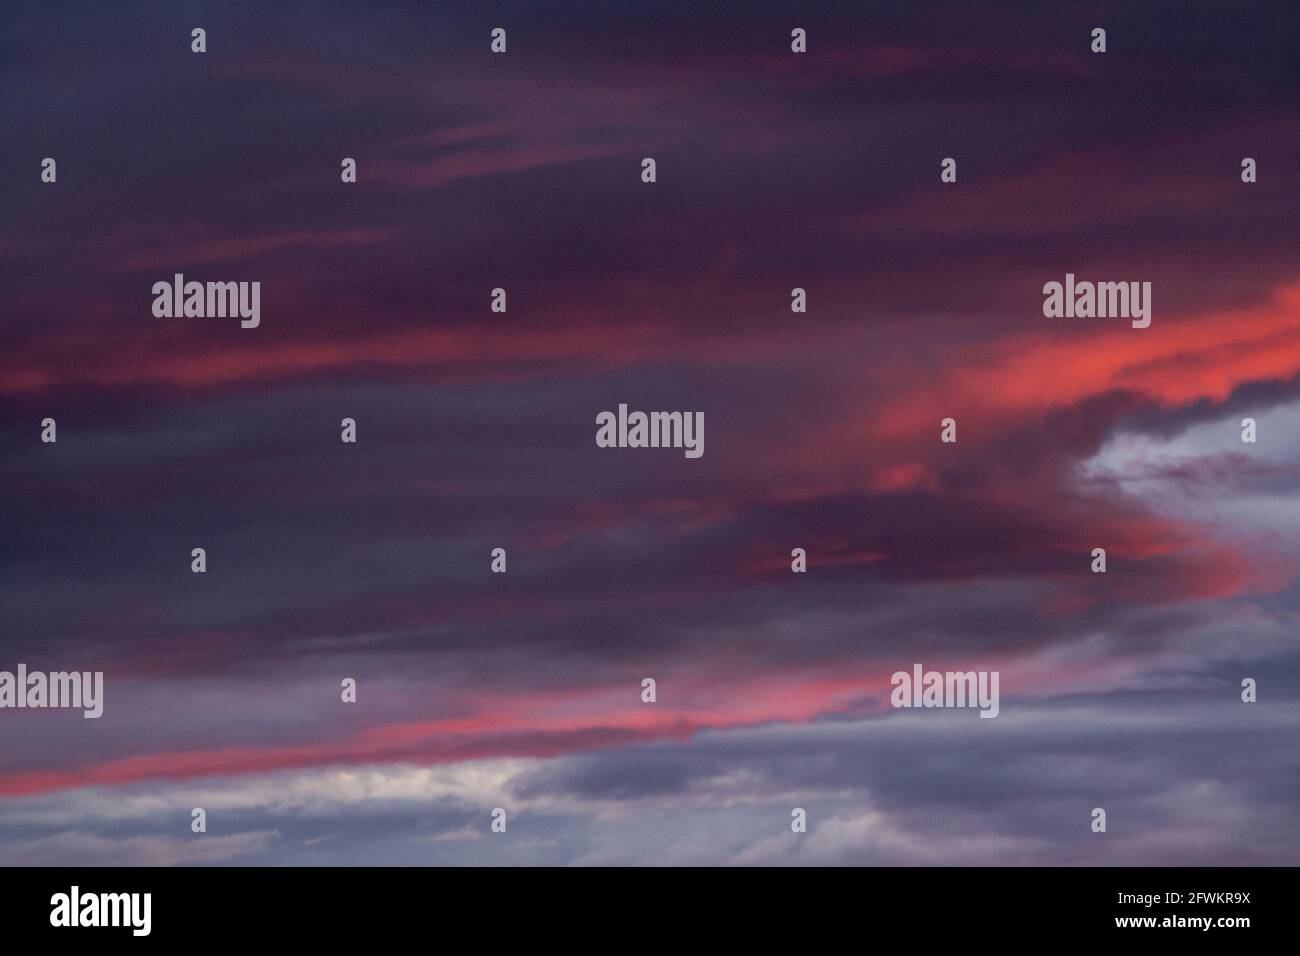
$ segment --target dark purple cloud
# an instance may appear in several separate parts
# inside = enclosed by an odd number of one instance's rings
[[[1283,843],[1225,859],[1262,832],[1295,829],[1282,708],[1300,692],[1293,651],[1300,370],[1295,10],[1283,3],[1210,11],[1019,3],[995,13],[959,5],[613,5],[451,11],[395,2],[374,7],[12,8],[0,36],[0,101],[14,148],[0,157],[4,352],[0,356],[0,667],[104,669],[109,695],[105,718],[5,711],[0,729],[0,860],[278,861],[607,862],[1291,862]],[[1003,671],[1002,719],[946,722],[933,738],[887,705],[889,673],[917,662]],[[1154,283],[1154,324],[1043,320],[1040,286],[1067,273]],[[705,412],[705,456],[596,448],[595,414],[619,405]],[[152,317],[150,286],[179,272],[193,279],[261,281],[263,323]],[[181,844],[186,817],[114,816],[99,801],[119,792],[148,807],[200,799],[205,788],[228,810],[208,850]],[[511,852],[476,839],[485,800],[522,800],[538,823]],[[1078,822],[1110,800],[1130,849],[1100,849]],[[791,800],[819,807],[807,849],[782,845]],[[275,794],[278,773],[329,810],[304,814]],[[1252,711],[1235,698],[1247,674],[1267,688]],[[341,676],[360,680],[358,705],[337,702]],[[509,55],[487,52],[491,27],[509,29]],[[1110,53],[1086,52],[1094,25],[1109,29]],[[409,788],[436,779],[446,791],[426,805]],[[190,27],[207,27],[209,53],[188,53]],[[808,55],[788,53],[791,27],[809,30]],[[958,184],[938,183],[943,156],[959,158]],[[491,548],[508,548],[509,573],[488,573]],[[1243,416],[1260,419],[1258,444],[1238,440]],[[789,573],[791,548],[808,549],[809,574]],[[358,159],[359,183],[338,182],[342,157]],[[1109,573],[1089,574],[1091,548],[1105,546]],[[645,675],[659,680],[659,704],[639,703]],[[959,419],[958,444],[939,443],[943,417]],[[338,441],[343,416],[358,420],[359,444]],[[58,184],[38,180],[42,157],[58,158]],[[1259,160],[1259,182],[1239,181],[1242,156]],[[38,442],[44,417],[58,418],[58,444]],[[643,156],[658,159],[659,182],[638,181]],[[208,549],[208,574],[189,573],[194,546]],[[488,311],[494,287],[508,289],[509,313]],[[793,287],[808,289],[809,312],[789,311]]]

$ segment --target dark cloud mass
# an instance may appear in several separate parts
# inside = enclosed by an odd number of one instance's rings
[[[1300,483],[1300,115],[1296,108],[1296,5],[891,4],[504,4],[485,9],[411,4],[9,4],[0,16],[0,302],[0,668],[104,670],[106,715],[5,710],[0,718],[0,863],[1296,864]],[[912,666],[1001,671],[1001,716],[890,709],[890,673]],[[704,411],[705,455],[597,448],[595,414],[618,406]],[[1043,318],[1041,287],[1066,275],[1153,283],[1153,322]],[[178,272],[193,280],[260,280],[263,322],[153,317],[151,285]],[[512,807],[511,842],[483,839],[488,811]],[[211,833],[191,840],[190,806],[209,807]],[[1104,840],[1087,832],[1093,806],[1111,814]],[[1109,53],[1088,53],[1088,30],[1108,28]],[[508,55],[487,51],[493,26],[509,29]],[[491,548],[508,549],[508,574],[488,573]],[[809,53],[789,53],[791,27],[808,29]],[[809,833],[790,833],[791,807],[809,809]],[[208,53],[189,53],[191,27],[208,29]],[[344,676],[359,680],[358,704],[338,702]],[[1259,703],[1239,702],[1242,677],[1259,681]],[[958,183],[938,182],[945,156],[959,159]],[[1092,548],[1107,548],[1107,574],[1088,572]],[[358,183],[339,182],[342,157],[357,158]],[[957,444],[939,442],[940,420],[958,419]],[[808,574],[789,573],[793,547],[807,549]],[[39,442],[42,418],[58,419],[58,443]],[[808,289],[808,313],[790,312],[791,288]],[[338,441],[343,417],[358,421],[356,446]],[[58,159],[58,183],[39,182],[43,157]],[[642,157],[657,158],[658,182],[639,182]],[[208,549],[208,573],[189,573],[195,546]],[[1259,182],[1240,182],[1242,157],[1258,160]],[[493,288],[508,289],[508,313],[488,310]],[[654,706],[639,701],[646,675],[659,682]],[[1257,419],[1258,442],[1240,441],[1242,418]]]

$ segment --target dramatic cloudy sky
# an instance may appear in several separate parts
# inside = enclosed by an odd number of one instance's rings
[[[1176,864],[1300,863],[1300,220],[1295,4],[943,3],[49,4],[32,0],[0,14],[0,670],[104,670],[106,713],[0,711],[0,863],[369,864]],[[889,674],[913,666],[1001,671],[1001,716],[889,708]],[[703,411],[706,454],[596,447],[595,414],[618,406]],[[262,282],[262,323],[153,317],[151,286],[179,272],[193,279]],[[1043,318],[1041,287],[1065,276],[1153,283],[1153,322]],[[1090,29],[1108,28],[1109,53],[1088,52]],[[491,548],[508,549],[508,574],[489,573]],[[958,158],[958,184],[939,183],[944,156]],[[1108,549],[1108,574],[1089,573],[1092,548]],[[359,183],[340,183],[342,157],[357,158]],[[358,420],[358,444],[339,442],[342,417]],[[487,50],[495,26],[508,29],[508,54]],[[190,833],[191,808],[208,810],[208,834]],[[508,314],[488,310],[493,287],[508,289]],[[189,52],[192,27],[207,28],[208,53]],[[58,444],[40,443],[42,418],[58,419]],[[808,573],[790,573],[791,548],[807,548]],[[788,50],[793,27],[808,30],[808,54]],[[488,832],[496,806],[509,810],[507,834]],[[808,314],[789,310],[793,287],[808,289]],[[358,703],[339,701],[342,678],[358,679]],[[1096,806],[1108,809],[1109,833],[1088,831]],[[808,833],[789,832],[794,806],[808,810]],[[1259,681],[1259,703],[1239,701],[1245,676]],[[1258,160],[1259,182],[1240,182],[1244,156]],[[958,419],[958,443],[938,440],[946,416]],[[38,179],[45,156],[58,160],[57,184]],[[658,183],[639,181],[645,156],[658,160]],[[1258,443],[1240,441],[1244,416],[1258,420]],[[209,571],[190,573],[190,549],[202,546]],[[658,680],[658,703],[639,700],[645,676]]]

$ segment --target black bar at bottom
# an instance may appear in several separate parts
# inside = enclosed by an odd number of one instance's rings
[[[1139,868],[1115,869],[1026,868],[646,869],[442,869],[388,868],[287,869],[250,868],[16,868],[0,870],[0,917],[5,941],[141,944],[287,942],[297,945],[412,941],[449,947],[588,942],[614,948],[638,942],[675,948],[713,938],[723,944],[774,946],[840,938],[848,945],[871,946],[881,939],[978,945],[1083,938],[1153,943],[1202,939],[1221,945],[1278,935],[1289,924],[1297,868]]]

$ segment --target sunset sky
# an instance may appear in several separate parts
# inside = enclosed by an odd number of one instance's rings
[[[1296,3],[366,3],[23,3],[0,15],[0,669],[104,671],[104,717],[59,710],[0,710],[0,864],[1300,864],[1300,111]],[[1002,712],[891,709],[889,676],[917,662],[938,670],[999,670]],[[618,408],[703,411],[706,453],[596,447],[596,414]],[[1152,282],[1152,320],[1044,318],[1042,286],[1069,273],[1083,280]],[[198,281],[261,281],[261,320],[154,317],[150,287],[179,273]],[[508,573],[489,573],[492,548],[508,550]],[[1091,808],[1107,809],[1108,833],[1089,832]],[[492,808],[508,810],[508,833],[489,832]],[[791,808],[807,808],[808,833],[791,833]],[[341,418],[356,418],[357,444],[339,441]],[[958,182],[940,183],[942,158],[957,158]],[[1088,51],[1095,26],[1107,28],[1108,52]],[[790,52],[792,28],[807,29],[808,53]],[[358,183],[340,182],[342,158],[357,159]],[[508,30],[508,53],[488,51],[496,26]],[[190,833],[193,807],[206,808],[208,833]],[[508,313],[488,309],[494,287],[508,290]],[[1258,681],[1258,703],[1240,702],[1242,678]],[[190,573],[193,547],[207,549],[208,572]],[[791,313],[792,288],[807,289],[808,313]],[[357,703],[340,702],[342,678],[358,680]],[[808,573],[790,573],[794,547],[807,549]],[[190,52],[192,28],[207,29],[207,53]],[[57,183],[40,182],[42,158],[57,159]],[[57,419],[58,443],[40,442],[43,418]],[[957,419],[958,442],[939,441],[943,418]],[[1258,161],[1258,183],[1241,182],[1242,158]],[[642,678],[656,678],[658,702],[641,703]],[[642,158],[656,158],[657,183],[641,183]],[[1107,550],[1107,574],[1089,571],[1095,547]],[[1257,420],[1258,442],[1241,442],[1243,417]]]

